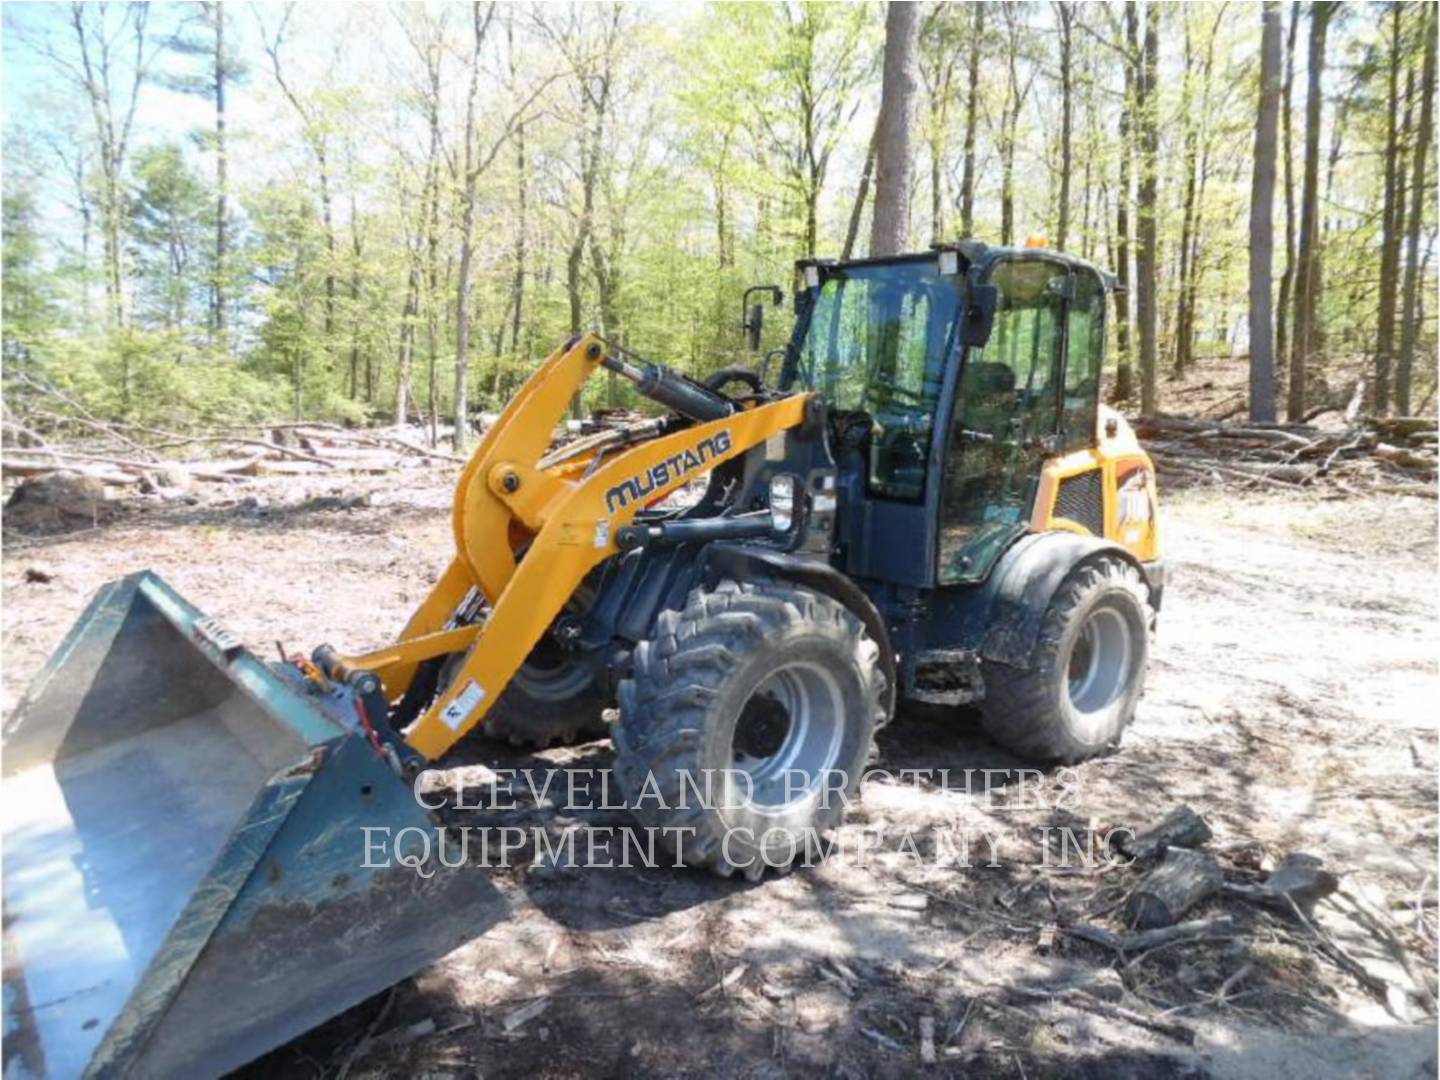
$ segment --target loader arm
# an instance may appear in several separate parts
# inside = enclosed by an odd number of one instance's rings
[[[543,363],[505,409],[462,470],[452,510],[457,554],[392,647],[343,659],[343,668],[375,673],[391,701],[404,694],[422,661],[469,649],[462,667],[436,700],[404,733],[405,743],[427,759],[436,759],[479,723],[593,567],[618,552],[617,535],[649,503],[670,494],[701,473],[804,421],[808,394],[799,394],[631,445],[607,458],[603,449],[592,455],[583,473],[564,460],[545,468],[552,432],[587,379],[605,359],[604,344],[592,334],[565,344]],[[473,587],[490,602],[489,616],[479,625],[452,626],[453,616]]]

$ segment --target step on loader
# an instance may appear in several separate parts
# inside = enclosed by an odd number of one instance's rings
[[[542,745],[609,724],[617,778],[637,820],[686,864],[753,879],[807,861],[855,794],[876,733],[902,700],[973,707],[995,740],[1037,761],[1076,762],[1114,747],[1135,711],[1164,585],[1153,466],[1122,417],[1099,403],[1110,277],[1081,261],[1043,248],[998,248],[969,241],[910,256],[797,265],[794,336],[758,368],[725,368],[698,382],[588,334],[565,343],[539,367],[476,447],[454,490],[454,558],[392,645],[353,655],[323,644],[310,655],[266,663],[148,572],[111,583],[97,595],[4,728],[4,995],[5,1075],[217,1076],[423,967],[507,916],[506,896],[473,867],[421,874],[367,858],[366,828],[418,845],[435,825],[411,789],[422,772],[473,730]],[[552,435],[589,377],[603,369],[629,381],[661,414],[552,449]],[[745,329],[758,348],[765,307],[747,305]]]

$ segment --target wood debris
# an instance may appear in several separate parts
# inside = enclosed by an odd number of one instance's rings
[[[1372,492],[1435,498],[1437,473],[1437,425],[1434,417],[1351,418],[1341,430],[1325,430],[1312,424],[1267,424],[1161,416],[1134,420],[1135,431],[1154,460],[1159,476],[1183,483],[1214,483],[1287,490],[1318,489],[1343,495]]]
[[[1169,849],[1163,862],[1147,874],[1131,893],[1127,903],[1127,915],[1130,925],[1143,929],[1157,928],[1172,925],[1187,911],[1221,889],[1223,878],[1215,857],[1207,852],[1175,847]]]

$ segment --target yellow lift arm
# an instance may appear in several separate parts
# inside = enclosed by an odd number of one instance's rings
[[[370,671],[381,679],[388,700],[405,693],[422,661],[469,649],[462,667],[433,704],[405,732],[406,743],[429,760],[437,758],[480,722],[590,570],[617,551],[616,535],[644,506],[677,490],[700,473],[802,423],[809,394],[798,394],[646,441],[604,460],[602,448],[578,470],[574,459],[553,465],[545,462],[553,431],[586,380],[606,358],[603,341],[588,334],[554,352],[520,389],[479,444],[457,483],[453,511],[456,556],[391,647],[342,659],[339,670]],[[445,629],[473,587],[483,594],[492,608],[482,623]]]

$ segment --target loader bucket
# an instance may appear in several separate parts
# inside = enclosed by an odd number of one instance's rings
[[[504,917],[507,903],[485,875],[465,866],[424,878],[388,857],[398,848],[434,841],[434,826],[405,783],[342,718],[335,701],[259,660],[152,574],[141,572],[102,588],[5,725],[0,803],[3,808],[4,1074],[12,1076],[214,1076],[235,1068],[423,967]]]

